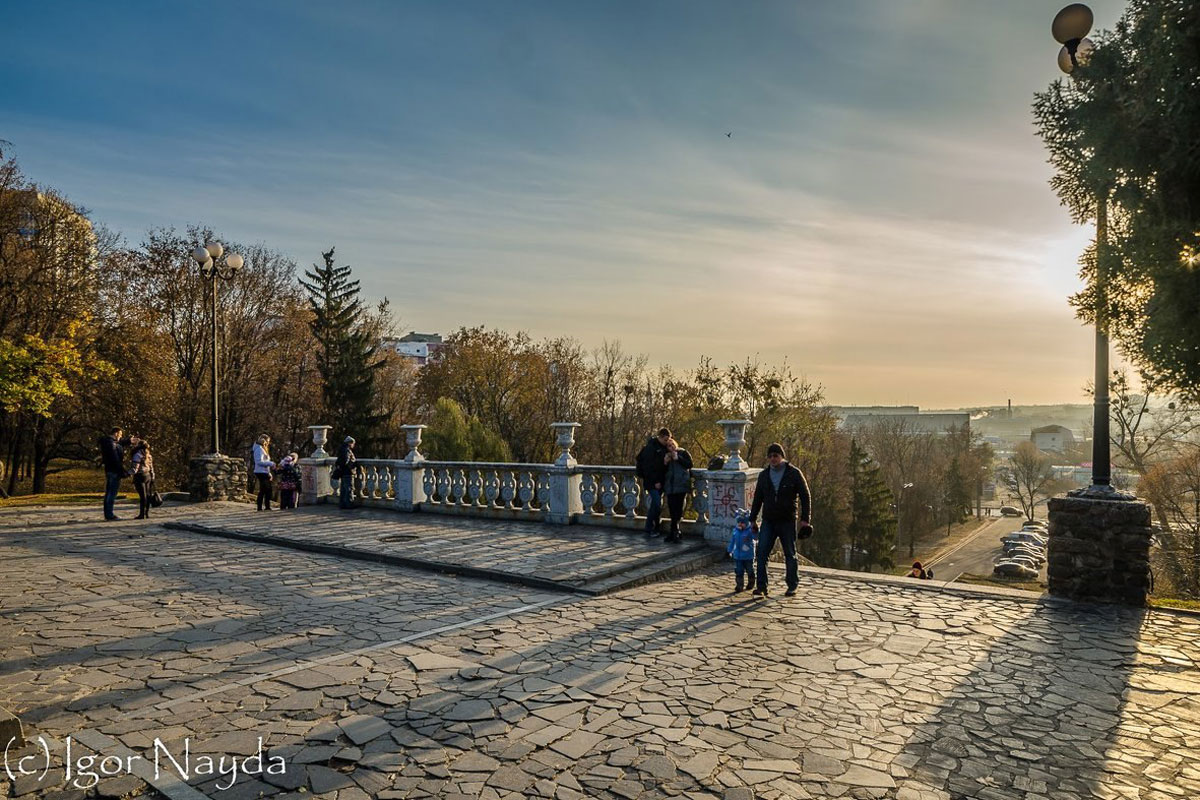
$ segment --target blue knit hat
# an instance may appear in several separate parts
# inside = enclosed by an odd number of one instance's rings
[[[750,521],[749,511],[745,509],[737,509],[735,512],[735,523],[739,524],[742,523],[749,523]]]

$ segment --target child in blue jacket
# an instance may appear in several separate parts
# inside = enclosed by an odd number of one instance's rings
[[[742,592],[743,588],[754,589],[756,578],[755,556],[758,533],[751,527],[749,513],[746,509],[738,509],[735,513],[735,523],[727,549],[729,556],[734,559],[736,581],[735,592]]]

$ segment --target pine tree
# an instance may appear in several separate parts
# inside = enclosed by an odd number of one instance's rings
[[[317,366],[322,377],[325,411],[336,435],[352,435],[359,441],[360,452],[370,447],[370,442],[384,417],[374,409],[375,377],[383,362],[376,357],[376,331],[358,296],[360,289],[359,281],[350,279],[351,267],[334,265],[334,248],[322,253],[324,267],[313,265],[313,270],[304,272],[308,280],[299,281],[306,291],[314,317],[309,326],[319,346]]]
[[[893,497],[882,476],[880,468],[856,442],[852,440],[850,453],[851,497],[851,519],[848,531],[852,568],[867,571],[875,564],[889,570],[894,565],[891,556],[895,541],[896,519],[892,512]]]

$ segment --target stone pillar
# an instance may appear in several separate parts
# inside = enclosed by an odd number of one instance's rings
[[[736,522],[736,511],[740,508],[749,509],[753,498],[754,487],[761,469],[745,467],[741,469],[731,470],[727,467],[721,470],[707,471],[709,519],[704,531],[704,538],[708,541],[725,545]]]
[[[248,477],[244,459],[218,454],[207,454],[190,460],[187,487],[191,501],[240,500],[244,498]]]
[[[736,511],[740,508],[749,508],[752,501],[755,484],[761,469],[749,467],[739,452],[745,445],[745,430],[753,423],[749,420],[722,420],[717,423],[724,429],[727,454],[725,464],[721,470],[707,471],[709,520],[704,531],[705,540],[725,545],[735,523]]]
[[[301,504],[308,505],[327,502],[332,493],[331,472],[336,459],[332,457],[317,458],[313,457],[299,459],[302,480],[300,498]]]
[[[332,492],[331,475],[332,466],[336,461],[324,449],[331,425],[308,425],[315,448],[310,456],[299,459],[301,474],[301,483],[300,502],[305,505],[325,502]]]
[[[1048,583],[1051,595],[1078,600],[1125,603],[1143,606],[1150,586],[1149,552],[1152,533],[1151,525],[1152,511],[1150,504],[1134,500],[1125,501],[1066,496],[1052,498],[1049,502]]]
[[[394,507],[398,510],[406,512],[419,511],[421,504],[427,500],[424,489],[425,458],[419,451],[423,429],[427,426],[418,424],[401,426],[406,433],[406,442],[410,449],[404,460],[396,465],[396,480],[394,490]]]
[[[583,505],[580,492],[582,476],[576,473],[577,462],[571,450],[575,442],[575,430],[581,426],[577,423],[557,422],[550,425],[556,434],[556,443],[561,452],[550,471],[550,512],[546,517],[546,521],[551,524],[564,525],[572,524],[577,516],[583,512]]]

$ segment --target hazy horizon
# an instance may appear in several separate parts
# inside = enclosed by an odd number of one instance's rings
[[[1093,331],[1076,320],[1065,298],[1079,288],[1076,262],[1093,231],[1072,224],[1047,184],[1050,172],[1029,111],[1033,96],[1058,76],[1049,23],[1062,3],[929,0],[738,5],[701,2],[566,4],[546,2],[348,2],[335,7],[273,1],[251,4],[19,4],[0,36],[0,62],[9,78],[0,88],[0,130],[30,178],[61,191],[136,244],[150,227],[205,224],[240,242],[264,242],[307,267],[333,244],[371,299],[389,296],[405,331],[441,332],[476,325],[577,339],[589,350],[612,338],[655,362],[689,370],[705,355],[722,364],[753,358],[790,365],[839,405],[920,405],[923,409],[1089,402],[1082,388],[1092,377]],[[1098,28],[1115,25],[1123,3],[1093,2]]]

